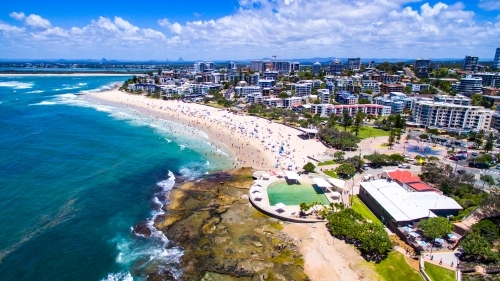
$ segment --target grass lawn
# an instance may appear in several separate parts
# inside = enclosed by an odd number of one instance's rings
[[[358,196],[354,196],[352,200],[352,209],[361,214],[364,218],[376,223],[382,224],[380,221],[370,210],[359,198]]]
[[[295,184],[289,185],[285,182],[278,182],[270,185],[267,190],[268,195],[270,204],[272,206],[276,205],[277,203],[281,203],[292,206],[299,205],[303,202],[309,204],[315,202],[319,202],[325,205],[329,205],[329,202],[323,191],[318,187],[315,188],[314,186],[306,184]]]
[[[322,162],[318,163],[318,166],[322,166],[335,164],[337,163],[333,160],[329,160]]]
[[[455,271],[444,268],[430,263],[425,262],[425,271],[432,281],[454,281],[455,279]]]
[[[377,128],[366,126],[362,126],[359,131],[358,136],[361,140],[362,139],[373,137],[389,136],[389,132]],[[339,125],[334,126],[340,131],[344,131],[344,128]],[[350,129],[348,126],[347,130],[348,132],[352,132],[353,136],[354,134],[352,126]]]
[[[375,269],[378,274],[388,281],[396,280],[413,281],[422,281],[423,279],[421,276],[416,270],[409,266],[404,257],[400,252],[394,252],[389,254],[387,258],[375,265]]]
[[[325,174],[333,178],[338,178],[338,176],[334,170],[330,170],[328,171],[323,171]]]

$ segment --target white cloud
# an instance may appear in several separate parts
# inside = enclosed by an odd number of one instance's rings
[[[479,7],[485,10],[489,11],[496,10],[500,10],[500,1],[496,0],[480,0],[478,4]]]
[[[48,29],[52,27],[51,22],[46,19],[45,19],[38,15],[34,14],[31,14],[27,17],[26,17],[25,21],[28,26],[39,29]]]
[[[177,34],[181,34],[182,32],[182,27],[178,22],[172,23],[167,19],[162,19],[158,21],[158,23],[159,25],[168,29],[173,33]]]
[[[9,14],[10,17],[15,19],[19,21],[23,20],[25,18],[25,14],[22,12],[13,12]]]
[[[59,55],[58,51],[74,52],[73,57],[115,57],[119,55],[128,58],[144,57],[149,58],[175,58],[181,56],[187,59],[247,59],[277,55],[281,58],[314,57],[346,57],[350,56],[371,57],[394,57],[409,58],[422,56],[434,58],[441,57],[462,57],[466,52],[486,59],[499,43],[491,38],[500,38],[500,16],[495,19],[478,19],[473,11],[467,9],[462,3],[446,0],[433,4],[423,1],[419,6],[409,5],[413,0],[239,0],[240,7],[230,15],[209,20],[200,20],[193,16],[193,21],[173,22],[166,18],[156,21],[162,28],[136,26],[133,22],[118,16],[112,18],[100,17],[83,26],[65,27],[54,27],[48,20],[36,15],[23,16],[27,29],[0,23],[0,41],[35,48],[41,52]],[[0,47],[0,53],[14,53],[9,49]],[[21,18],[21,12],[9,16]],[[41,40],[45,40],[43,44],[38,44]]]
[[[24,31],[25,29],[26,28],[21,28],[14,26],[13,26],[6,24],[0,22],[0,31],[8,33],[20,33]]]

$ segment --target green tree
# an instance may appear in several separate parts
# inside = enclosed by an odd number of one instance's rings
[[[315,168],[315,165],[310,162],[306,163],[308,164],[305,164],[303,168],[305,172],[313,172]]]
[[[478,93],[471,96],[471,104],[475,106],[481,106],[483,102],[483,99],[482,94]]]
[[[491,244],[493,244],[495,240],[499,238],[499,229],[495,223],[488,219],[485,219],[475,224],[471,227],[473,231],[478,233],[484,238]]]
[[[476,257],[476,263],[481,258],[488,260],[492,259],[494,260],[498,259],[498,253],[494,253],[491,249],[492,247],[490,243],[482,236],[478,232],[474,231],[469,233],[465,238],[461,240],[460,244],[465,252],[465,254],[471,256]]]
[[[427,140],[430,138],[429,135],[425,134],[420,134],[419,137],[420,139]]]
[[[495,137],[493,133],[491,131],[486,140],[486,143],[484,145],[484,151],[487,152],[492,151],[494,146],[495,141]]]
[[[333,153],[335,154],[334,155],[335,161],[339,162],[343,160],[344,160],[345,152],[343,151],[337,151]]]
[[[440,238],[453,231],[453,225],[448,219],[441,217],[433,217],[424,219],[419,222],[418,227],[424,232],[424,236],[431,239],[431,246],[433,243],[436,238]],[[432,251],[432,245],[431,247],[431,253]]]
[[[347,110],[344,110],[342,114],[342,118],[341,123],[344,128],[344,131],[347,131],[347,128],[351,126],[353,122],[353,121]]]
[[[349,163],[345,163],[336,168],[336,172],[340,177],[345,178],[351,178],[356,172],[356,167]]]
[[[388,252],[392,250],[393,246],[392,242],[384,228],[381,224],[373,223],[363,223],[362,226],[362,234],[360,237],[360,249],[366,253],[374,260],[380,260],[381,256],[385,256]]]
[[[353,129],[355,133],[355,134],[357,137],[362,126],[364,118],[365,118],[366,114],[360,110],[358,110],[355,116],[353,124]]]
[[[396,131],[395,129],[391,129],[389,135],[388,140],[389,146],[392,146],[396,139]]]

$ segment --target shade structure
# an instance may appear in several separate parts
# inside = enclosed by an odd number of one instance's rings
[[[296,173],[292,171],[285,171],[286,177],[290,180],[298,181],[300,178],[300,176]]]
[[[317,186],[324,190],[326,190],[331,187],[332,187],[331,184],[328,183],[325,179],[321,178],[313,178],[313,179]]]
[[[337,197],[340,198],[341,196],[341,194],[339,192],[335,191],[331,193],[332,198],[333,197]]]
[[[280,202],[281,203],[277,203],[275,206],[278,208],[282,208],[286,207],[286,205]]]
[[[343,189],[345,184],[345,181],[338,179],[333,178],[329,178],[328,181],[334,186],[339,189]]]
[[[262,175],[262,179],[269,179],[270,175],[267,173],[266,173]]]

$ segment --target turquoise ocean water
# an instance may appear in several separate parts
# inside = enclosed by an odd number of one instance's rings
[[[174,182],[193,180],[212,170],[229,168],[230,158],[207,159],[203,153],[213,149],[203,134],[171,132],[180,125],[154,120],[135,112],[114,106],[87,101],[76,94],[103,90],[126,79],[122,77],[98,77],[38,76],[16,77],[0,77],[0,226],[0,280],[143,280],[146,272],[159,266],[168,268],[176,275],[183,274],[176,268],[183,249],[169,247],[168,241],[161,233],[153,231],[152,239],[138,237],[130,230],[137,222],[154,219]]]

